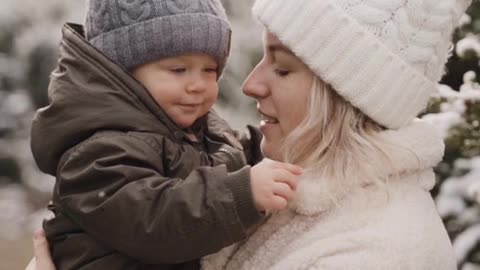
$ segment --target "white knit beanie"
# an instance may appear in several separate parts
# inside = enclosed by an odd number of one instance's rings
[[[277,36],[282,43],[289,48],[324,81],[332,86],[339,94],[369,117],[388,128],[396,129],[406,125],[425,109],[430,96],[435,91],[437,83],[441,78],[452,47],[451,34],[472,0],[256,0],[252,12],[268,30]]]

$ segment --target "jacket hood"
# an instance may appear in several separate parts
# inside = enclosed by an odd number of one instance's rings
[[[346,182],[342,179],[328,179],[322,176],[322,171],[306,169],[297,188],[296,198],[290,206],[295,211],[301,214],[312,215],[328,210],[333,207],[346,196],[353,192],[365,187],[375,185],[380,180],[386,184],[386,189],[391,181],[408,181],[413,178],[414,184],[427,191],[431,190],[435,184],[435,180],[432,168],[438,164],[442,159],[444,151],[444,143],[442,138],[434,127],[422,120],[417,119],[407,126],[396,130],[386,130],[378,134],[378,140],[383,142],[383,149],[382,158],[378,158],[379,152],[368,153],[370,160],[361,161],[363,171],[352,171],[344,172],[347,176]],[[418,176],[412,178],[411,175]]]
[[[125,70],[105,56],[84,39],[82,25],[66,24],[62,30],[62,40],[60,46],[60,56],[57,67],[52,73],[48,92],[50,101],[48,106],[39,110],[34,117],[31,134],[31,149],[38,166],[44,172],[54,175],[59,161],[64,152],[88,138],[98,131],[107,130],[150,132],[171,135],[181,140],[186,135],[179,127],[175,125],[153,99],[141,83],[136,80]]]

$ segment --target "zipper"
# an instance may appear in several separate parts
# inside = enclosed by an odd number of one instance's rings
[[[233,164],[235,168],[241,167],[242,163],[242,162],[233,152],[226,148],[222,147],[217,151],[225,153],[230,156],[233,161]]]
[[[242,167],[243,163],[243,161],[236,156],[231,150],[221,145],[228,145],[228,144],[215,141],[211,139],[207,136],[204,137],[210,142],[221,146],[218,150],[220,152],[227,154],[233,162],[234,168],[237,168]]]

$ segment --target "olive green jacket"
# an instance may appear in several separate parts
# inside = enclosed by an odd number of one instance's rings
[[[252,197],[250,183],[250,166],[261,158],[258,148],[259,135],[250,127],[251,136],[240,138],[213,110],[187,131],[176,126],[155,102],[144,87],[127,72],[104,56],[84,39],[82,26],[69,24],[63,28],[58,67],[52,72],[49,90],[50,105],[37,112],[32,125],[31,149],[40,170],[57,177],[51,207],[56,216],[43,224],[52,249],[52,255],[58,270],[77,269],[197,269],[199,258],[245,238],[248,231],[261,220],[262,216],[256,209]],[[195,141],[188,133],[196,135]]]

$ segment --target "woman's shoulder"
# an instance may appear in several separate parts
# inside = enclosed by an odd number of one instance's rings
[[[358,194],[352,194],[353,198],[328,213],[318,216],[310,230],[303,236],[305,243],[303,251],[298,250],[302,255],[320,263],[319,269],[335,269],[335,263],[339,269],[455,269],[455,262],[450,241],[443,224],[436,210],[434,202],[428,191],[414,182],[406,181],[394,183],[386,190],[377,189],[362,195]],[[349,264],[358,264],[355,268],[345,266]]]
[[[451,244],[443,224],[436,210],[434,202],[428,191],[428,187],[423,187],[429,177],[427,173],[418,173],[378,187],[372,186],[349,193],[346,198],[329,210],[313,216],[295,215],[291,222],[292,232],[297,228],[307,228],[296,234],[295,239],[289,243],[284,254],[289,254],[280,260],[278,269],[304,269],[299,264],[308,262],[318,266],[312,269],[436,269],[440,270],[455,269],[455,263]]]
[[[388,206],[374,210],[369,213],[358,213],[345,217],[324,216],[323,218],[332,220],[322,220],[320,215],[316,221],[311,220],[310,229],[302,234],[289,246],[296,246],[277,263],[278,267],[273,269],[400,269],[448,270],[455,269],[455,262],[451,245],[445,230],[439,218],[432,214],[416,210],[414,206],[407,203],[402,206]],[[305,268],[300,265],[305,264]]]

